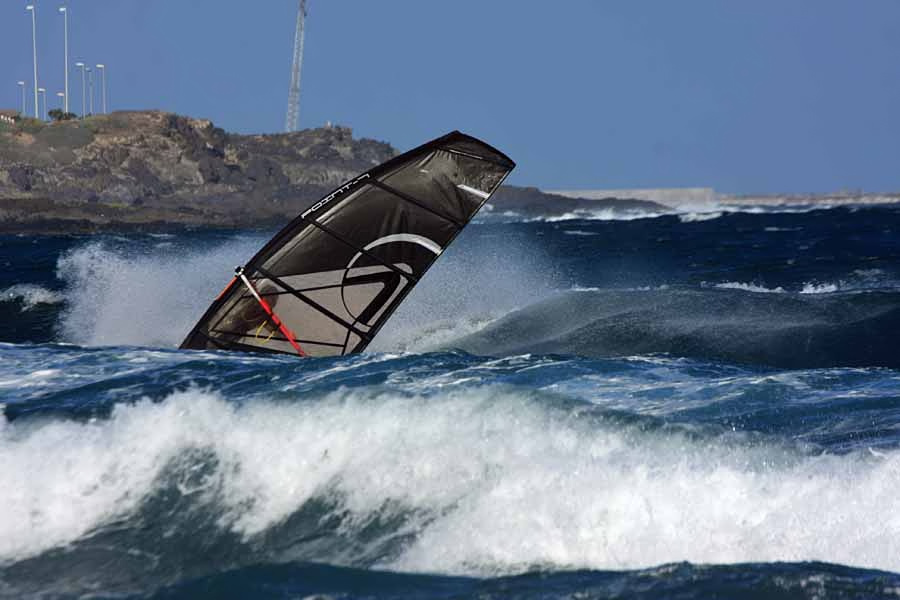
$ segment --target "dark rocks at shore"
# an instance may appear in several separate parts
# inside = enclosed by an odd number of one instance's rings
[[[593,199],[573,198],[545,192],[533,187],[522,187],[504,186],[498,190],[491,199],[492,212],[496,214],[511,213],[517,216],[526,218],[556,218],[565,217],[570,218],[581,217],[590,218],[602,213],[613,214],[670,212],[669,208],[651,201],[610,197],[597,200]]]
[[[398,154],[388,143],[367,139],[355,139],[348,127],[326,127],[285,134],[245,135],[227,133],[210,122],[158,111],[132,111],[48,124],[26,118],[15,125],[0,125],[0,233],[77,233],[117,230],[159,230],[208,227],[223,228],[272,227],[284,223],[345,181]],[[506,186],[492,200],[493,210],[529,216],[549,216],[600,209],[629,210],[655,210],[663,207],[653,203],[611,199],[604,201],[575,199],[546,194],[534,188],[517,188]]]

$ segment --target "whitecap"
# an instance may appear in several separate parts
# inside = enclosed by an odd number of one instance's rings
[[[724,282],[713,284],[713,287],[720,289],[730,289],[756,293],[786,293],[783,287],[769,288],[755,283],[735,282]],[[707,282],[704,282],[700,285],[708,286]]]
[[[824,294],[837,292],[841,290],[841,285],[834,283],[818,283],[810,282],[808,283],[804,283],[802,288],[800,291],[801,294]]]
[[[278,403],[257,399],[234,405],[215,393],[192,390],[173,394],[163,402],[116,406],[110,418],[85,423],[58,419],[26,424],[19,419],[0,427],[0,506],[0,561],[18,560],[73,543],[108,523],[123,527],[162,486],[173,471],[193,469],[200,454],[215,457],[189,491],[204,510],[216,510],[216,525],[249,541],[279,526],[311,501],[327,499],[335,504],[331,517],[342,521],[341,533],[365,544],[364,530],[371,522],[404,522],[401,528],[380,532],[404,541],[399,551],[377,566],[394,570],[474,575],[522,572],[537,564],[561,568],[628,569],[673,562],[718,563],[822,561],[894,571],[900,570],[900,451],[884,450],[875,458],[866,449],[844,455],[809,455],[774,441],[747,441],[739,433],[716,439],[670,429],[631,427],[584,413],[552,408],[546,397],[527,391],[485,387],[474,389],[448,389],[424,397],[347,389],[304,402]],[[184,526],[176,519],[166,527]]]
[[[717,212],[692,212],[680,214],[678,218],[683,223],[701,222],[718,219],[723,216],[724,212],[719,211]]]
[[[42,304],[57,304],[62,303],[65,299],[61,293],[38,285],[30,284],[17,284],[0,291],[0,300],[14,301],[18,301],[22,303],[25,310],[31,310]]]

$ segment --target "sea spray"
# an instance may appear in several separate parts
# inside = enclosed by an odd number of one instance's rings
[[[243,235],[210,247],[142,248],[138,252],[126,245],[91,242],[73,248],[58,260],[57,275],[66,285],[67,306],[61,318],[62,337],[66,341],[90,346],[105,345],[177,346],[230,276],[232,267],[249,259],[266,240],[261,236]],[[543,256],[540,246],[493,237],[481,238],[464,233],[460,242],[451,247],[399,309],[372,344],[371,351],[420,350],[440,347],[480,328],[508,311],[550,295],[559,277]]]
[[[64,419],[14,421],[0,430],[0,456],[8,467],[0,476],[0,496],[6,511],[0,520],[0,559],[8,563],[67,545],[111,526],[121,536],[134,529],[151,551],[157,538],[190,528],[197,510],[209,511],[218,530],[257,549],[256,559],[276,560],[283,553],[336,564],[374,565],[407,571],[483,574],[516,573],[540,564],[551,568],[625,569],[683,560],[702,563],[821,560],[893,570],[900,570],[900,501],[893,492],[900,483],[900,453],[894,450],[833,455],[807,452],[777,440],[651,425],[539,393],[490,385],[423,396],[376,389],[335,391],[318,396],[272,401],[259,397],[237,403],[214,392],[194,389],[173,393],[163,401],[117,406],[109,418],[83,422]],[[314,504],[320,506],[316,538],[293,533],[290,547],[264,545]],[[176,487],[189,504],[167,521],[144,511],[157,490]],[[354,540],[351,553],[340,539]]]
[[[103,242],[91,242],[74,248],[58,260],[57,274],[66,284],[68,305],[61,319],[62,336],[65,341],[86,345],[135,345],[168,347],[177,346],[221,288],[230,279],[233,267],[248,259],[265,240],[255,235],[247,235],[207,248],[143,248],[136,250],[127,245],[115,247]]]

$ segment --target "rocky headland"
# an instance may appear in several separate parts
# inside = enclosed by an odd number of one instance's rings
[[[350,178],[398,154],[387,142],[354,138],[349,127],[326,127],[285,134],[241,135],[226,132],[209,121],[157,111],[131,111],[47,124],[26,118],[14,124],[0,123],[0,233],[79,233],[132,230],[154,231],[191,228],[276,228]],[[496,214],[542,217],[600,210],[654,210],[663,207],[652,202],[637,200],[565,198],[530,188],[504,187],[495,195],[488,210]]]

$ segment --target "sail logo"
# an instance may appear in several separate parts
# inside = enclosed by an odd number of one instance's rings
[[[355,186],[360,182],[370,177],[369,173],[365,173],[359,177],[345,184],[324,198],[319,201],[306,211],[302,213],[301,217],[306,218],[309,214],[318,210],[329,203],[338,196],[343,194]]]
[[[413,267],[405,263],[387,259],[381,265],[357,266],[358,260],[376,248],[402,243],[420,247],[437,257],[444,251],[439,244],[425,236],[407,233],[398,233],[379,238],[371,242],[354,255],[345,268],[340,292],[343,305],[348,314],[352,316],[354,325],[364,326],[367,330],[376,325],[383,312],[391,306],[406,286],[411,282],[410,277],[413,272]],[[395,250],[391,254],[402,255]]]

